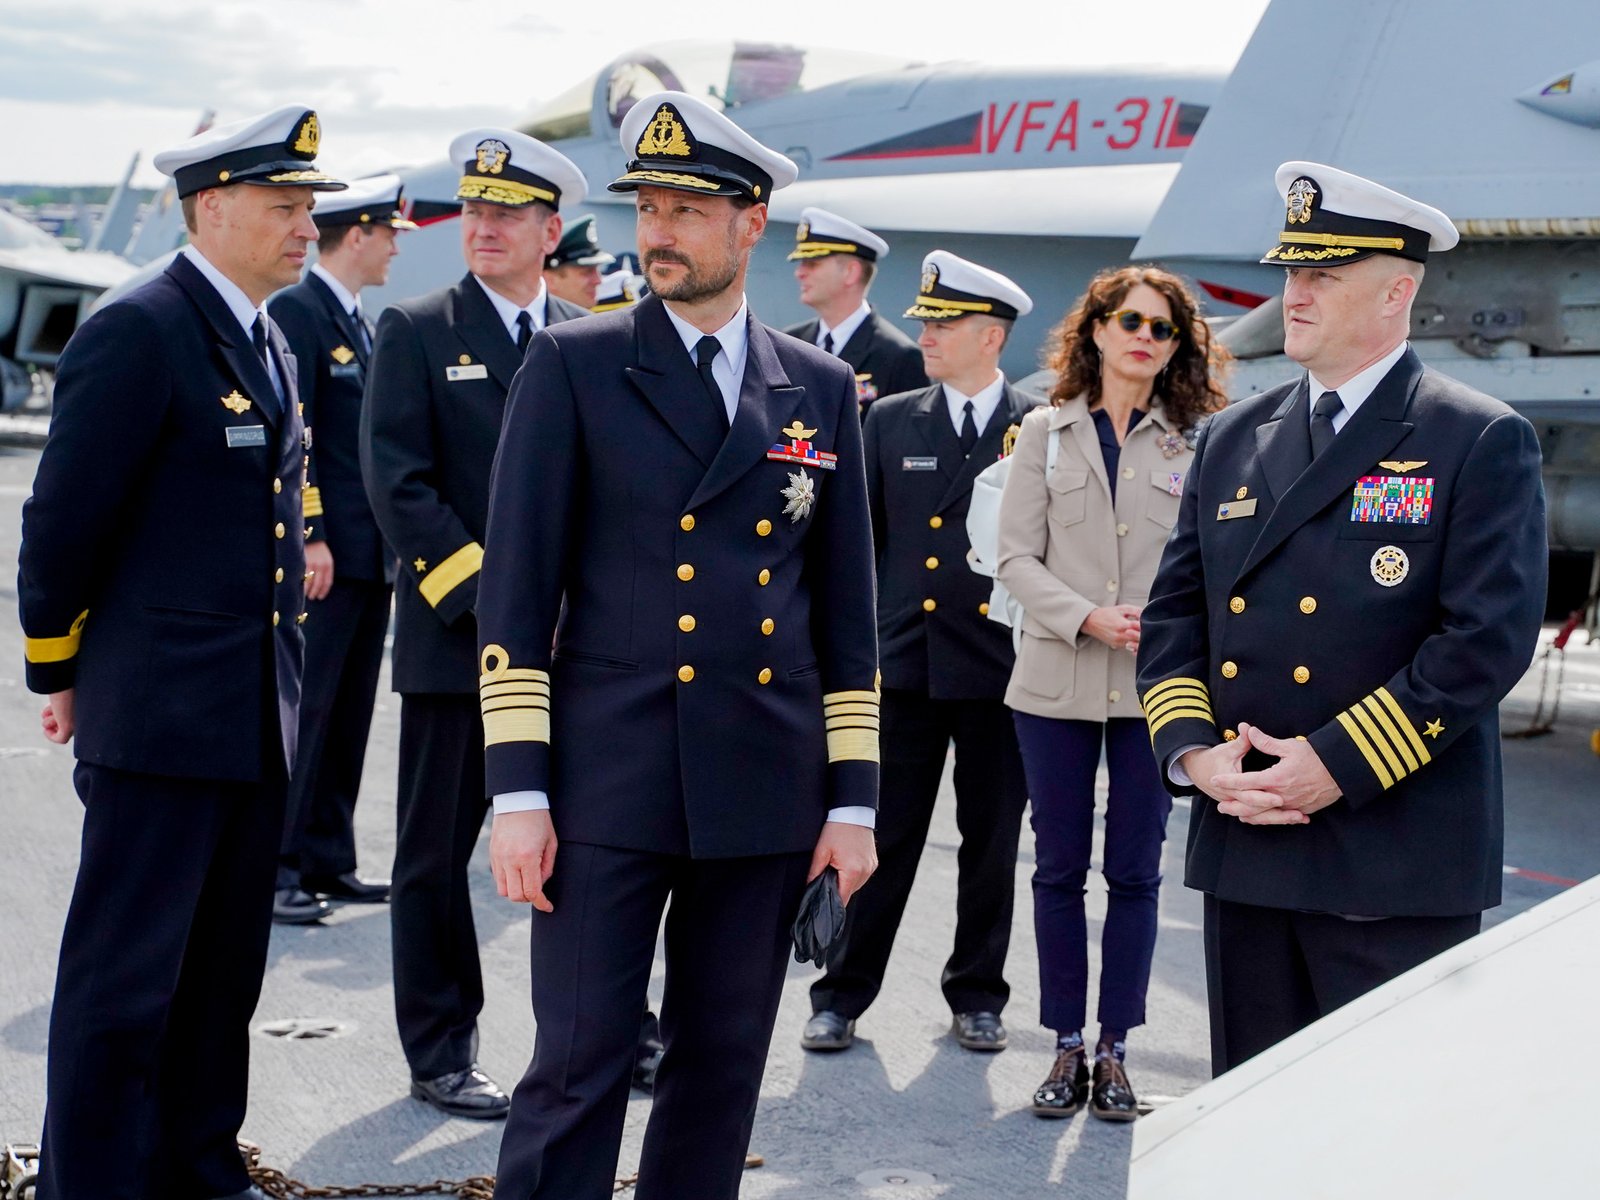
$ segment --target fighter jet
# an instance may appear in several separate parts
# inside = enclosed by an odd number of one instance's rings
[[[640,98],[667,87],[718,102],[761,142],[782,150],[801,166],[801,181],[773,197],[773,225],[752,263],[748,289],[763,319],[779,326],[806,317],[786,256],[802,207],[820,205],[883,233],[892,245],[872,290],[879,307],[895,316],[914,295],[924,253],[941,247],[1006,272],[1032,294],[1040,317],[1014,341],[1007,369],[1019,375],[1034,370],[1039,343],[1095,270],[1127,259],[1222,87],[1222,72],[1165,68],[995,68],[966,63],[928,65],[862,52],[743,42],[680,42],[625,53],[533,114],[519,128],[554,145],[578,163],[592,184],[583,212],[595,212],[603,245],[617,253],[635,244],[632,198],[605,192],[603,184],[621,173],[625,158],[616,133],[625,113]],[[441,162],[401,173],[423,232],[411,236],[377,302],[413,295],[456,278],[462,271],[454,196],[462,164]],[[1237,286],[1252,273],[1232,263],[1188,265],[1206,287],[1218,312],[1237,313],[1263,298]]]
[[[1430,265],[1414,310],[1413,344],[1425,362],[1515,406],[1536,424],[1543,448],[1552,546],[1586,553],[1600,547],[1600,60],[1600,7],[1591,0],[1550,0],[1520,8],[1512,21],[1496,0],[1363,0],[1332,23],[1321,0],[1273,0],[1133,253],[1184,265],[1229,258],[1242,267],[1260,257],[1282,213],[1272,174],[1282,160],[1322,161],[1368,176],[1445,210],[1461,229],[1462,244]],[[1298,368],[1282,356],[1281,269],[1261,265],[1244,286],[1276,298],[1232,324],[1221,336],[1241,358],[1231,389],[1242,396],[1290,377]],[[1585,553],[1565,590],[1575,603],[1587,594],[1589,567]]]

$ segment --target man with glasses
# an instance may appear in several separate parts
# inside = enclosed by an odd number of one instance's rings
[[[1285,353],[1306,368],[1299,377],[1214,415],[1201,434],[1175,526],[1142,617],[1137,683],[1163,776],[1174,794],[1194,796],[1185,883],[1205,893],[1205,939],[1214,1071],[1221,1073],[1478,931],[1483,910],[1500,903],[1503,824],[1498,705],[1529,664],[1544,607],[1547,553],[1540,447],[1532,426],[1506,406],[1424,366],[1408,343],[1413,304],[1429,254],[1452,249],[1459,236],[1446,214],[1364,178],[1319,163],[1289,162],[1275,176],[1287,209],[1282,233],[1262,261],[1285,267]]]
[[[1007,277],[938,249],[924,259],[921,291],[904,317],[924,323],[920,343],[931,388],[877,400],[868,410],[863,435],[879,589],[877,611],[883,691],[883,780],[878,831],[880,864],[876,880],[848,910],[845,935],[829,956],[826,972],[810,989],[813,1012],[800,1041],[807,1051],[838,1051],[852,1044],[856,1022],[877,996],[925,843],[949,747],[955,743],[954,782],[960,835],[954,947],[940,979],[958,1044],[971,1051],[998,1052],[1008,1045],[1001,1015],[1010,993],[1003,976],[1011,929],[1017,849],[1027,793],[1011,715],[1003,700],[1015,656],[1008,630],[987,617],[991,580],[968,568],[966,515],[976,474],[1009,451],[1022,418],[1039,401],[1009,387],[998,362],[1014,321],[1032,311],[1031,298]]]

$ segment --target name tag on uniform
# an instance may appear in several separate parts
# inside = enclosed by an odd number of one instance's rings
[[[345,364],[335,364],[330,366],[329,373],[331,378],[348,378],[359,377],[361,373],[361,366],[357,361]]]
[[[938,469],[938,460],[937,456],[929,457],[914,457],[908,456],[902,458],[902,469],[906,471],[933,471]]]
[[[488,378],[488,372],[485,364],[470,364],[472,365],[450,366],[446,369],[447,381],[456,382],[483,379]]]
[[[1216,519],[1220,521],[1252,516],[1256,514],[1257,498],[1251,497],[1223,503],[1219,505]]]
[[[267,443],[265,427],[261,424],[251,426],[231,426],[226,429],[226,439],[228,448],[264,447]]]

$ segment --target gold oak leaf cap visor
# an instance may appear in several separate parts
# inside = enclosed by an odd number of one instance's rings
[[[621,147],[628,159],[626,172],[607,186],[610,191],[627,192],[650,186],[716,196],[746,195],[759,202],[768,203],[772,192],[795,182],[799,169],[791,159],[762,145],[711,104],[681,92],[664,91],[638,101],[624,117],[620,132]]]
[[[1289,161],[1278,167],[1274,180],[1285,205],[1284,226],[1277,243],[1258,261],[1279,266],[1337,266],[1384,253],[1424,263],[1429,253],[1447,251],[1456,245],[1460,237],[1450,218],[1437,209],[1363,177],[1328,165],[1304,161]]]
[[[462,165],[462,175],[455,198],[519,208],[540,201],[554,210],[581,202],[589,192],[586,177],[573,161],[540,140],[512,130],[487,128],[465,132],[450,142],[449,159]]]
[[[319,192],[344,190],[348,185],[316,168],[314,161],[320,145],[320,122],[316,112],[302,105],[290,105],[263,114],[212,127],[195,135],[179,145],[157,153],[152,161],[157,169],[173,179],[180,199],[209,188],[248,184],[263,186],[308,186]]]
[[[875,262],[889,253],[887,241],[862,226],[827,210],[815,206],[803,208],[796,233],[796,244],[787,261],[805,260],[843,254],[858,257],[868,262]]]
[[[950,321],[973,315],[984,315],[1013,321],[1031,312],[1033,304],[1030,296],[1013,281],[999,273],[943,250],[933,250],[924,259],[918,294],[914,303],[902,316],[917,321]]]
[[[383,226],[405,230],[416,229],[417,225],[406,217],[404,210],[403,183],[397,175],[386,174],[352,181],[346,189],[318,203],[314,215],[319,230],[352,225]]]

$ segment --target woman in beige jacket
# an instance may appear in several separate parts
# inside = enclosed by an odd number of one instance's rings
[[[1161,851],[1171,799],[1160,781],[1134,686],[1140,615],[1177,513],[1198,423],[1226,400],[1212,375],[1226,351],[1214,346],[1193,298],[1178,277],[1154,268],[1130,267],[1102,272],[1055,332],[1049,364],[1059,375],[1050,405],[1024,418],[1001,502],[997,578],[1022,605],[1020,646],[1005,700],[1014,714],[1030,795],[1037,854],[1033,885],[1041,983],[1041,1023],[1057,1032],[1057,1061],[1032,1101],[1038,1116],[1068,1116],[1087,1100],[1093,1116],[1131,1121],[1138,1106],[1123,1067],[1127,1031],[1142,1023],[1156,932]],[[1110,779],[1103,868],[1108,890],[1098,1009],[1100,1035],[1090,1063],[1084,1037],[1088,969],[1084,894],[1093,841],[1094,781],[1104,745]]]

